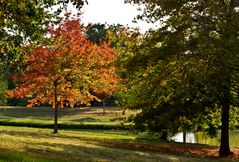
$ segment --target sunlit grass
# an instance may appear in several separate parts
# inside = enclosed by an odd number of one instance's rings
[[[122,161],[137,162],[156,162],[160,161],[165,162],[178,161],[187,162],[196,161],[194,162],[211,161],[218,161],[214,160],[201,158],[195,158],[174,154],[176,155],[164,153],[166,154],[145,151],[124,149],[124,145],[119,148],[105,145],[105,142],[110,141],[120,141],[126,144],[130,141],[139,142],[136,135],[132,135],[126,131],[115,131],[93,130],[61,130],[59,134],[53,134],[51,129],[28,128],[24,127],[16,127],[0,126],[0,161],[17,161],[69,161],[73,162],[84,161],[113,161],[118,162]]]
[[[22,127],[0,126],[0,161],[32,161],[36,162],[41,161],[69,161],[74,162],[83,161],[128,161],[133,162],[137,161],[144,162],[165,161],[169,162],[174,161],[190,162],[193,161],[197,162],[210,161],[219,161],[214,159],[197,158],[193,158],[189,156],[174,154],[172,152],[166,153],[158,153],[134,149],[130,150],[123,146],[129,142],[142,143],[140,142],[152,144],[157,141],[156,137],[152,137],[144,133],[139,135],[132,134],[126,131],[114,130],[59,130],[59,134],[52,134],[53,129],[32,128]],[[60,109],[59,114],[59,124],[69,124],[73,125],[86,124],[92,124],[107,125],[118,124],[123,121],[117,120],[117,118],[121,118],[122,109],[115,107],[107,108],[107,114],[102,116],[102,108],[88,108]],[[13,108],[0,108],[0,121],[4,121],[20,123],[51,124],[53,124],[53,118],[54,110],[51,108]],[[119,141],[120,147],[116,145],[111,146],[111,141]],[[125,117],[131,113],[127,111],[127,113]]]

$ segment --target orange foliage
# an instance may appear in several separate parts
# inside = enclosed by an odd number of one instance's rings
[[[52,43],[51,45],[43,44],[39,45],[33,49],[31,53],[23,56],[25,61],[21,65],[25,68],[22,73],[18,73],[15,78],[18,83],[16,90],[8,94],[9,96],[18,98],[31,95],[35,98],[29,100],[29,107],[42,103],[48,103],[53,105],[53,107],[58,106],[62,107],[67,102],[72,108],[76,103],[83,104],[89,104],[90,101],[95,100],[99,100],[96,96],[92,95],[91,91],[98,93],[103,93],[107,94],[117,89],[118,78],[115,73],[114,59],[116,58],[114,51],[110,47],[110,42],[104,42],[99,46],[94,44],[88,40],[84,34],[84,29],[78,19],[71,20],[67,17],[60,25],[58,28],[49,30],[50,39]]]

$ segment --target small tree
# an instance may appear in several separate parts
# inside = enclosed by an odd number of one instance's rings
[[[114,92],[117,92],[115,91],[119,89],[117,88],[119,88],[117,84],[119,80],[119,78],[108,78],[106,77],[109,76],[107,77],[111,77],[112,76],[107,74],[109,73],[106,73],[104,74],[108,75],[104,77],[103,78],[105,79],[105,83],[107,83],[107,89],[98,90],[94,91],[98,94],[96,94],[97,98],[99,98],[101,100],[102,104],[102,108],[103,112],[102,110],[103,115],[105,115],[105,111],[106,103],[105,104],[106,99],[112,97]]]
[[[108,26],[107,24],[103,24],[98,23],[90,25],[89,24],[89,29],[88,27],[85,33],[88,39],[95,44],[100,45],[102,41],[110,41],[108,40],[112,41],[111,47],[114,47],[115,40],[113,38],[112,40],[110,39],[110,35],[109,33],[113,32],[113,26]],[[96,96],[101,99],[102,103],[103,115],[105,115],[105,108],[106,104],[105,103],[106,99],[112,97],[114,92],[116,92],[117,88],[118,89],[120,88],[115,84],[112,82],[118,82],[118,80],[112,80],[109,78],[107,79],[107,76],[105,76],[104,79],[108,80],[111,80],[111,85],[110,83],[108,86],[109,89],[111,89],[106,91],[102,90],[97,92]],[[117,55],[119,54],[117,50]],[[116,52],[116,49],[115,50]]]
[[[89,105],[91,100],[100,100],[90,92],[95,91],[105,91],[109,90],[111,86],[107,86],[116,83],[117,77],[114,71],[115,69],[113,63],[115,56],[114,51],[109,47],[110,43],[103,42],[99,45],[96,45],[90,42],[83,33],[84,28],[83,28],[78,19],[70,20],[69,15],[60,25],[57,29],[49,29],[49,33],[52,45],[42,44],[34,48],[30,54],[23,57],[25,61],[21,64],[24,66],[24,71],[16,75],[17,85],[18,85],[14,92],[10,93],[10,96],[19,98],[30,94],[34,97],[29,102],[29,107],[36,106],[40,103],[53,105],[55,109],[54,124],[54,133],[57,133],[57,115],[59,107],[64,107],[64,104],[68,104],[72,107],[77,104],[84,104]]]

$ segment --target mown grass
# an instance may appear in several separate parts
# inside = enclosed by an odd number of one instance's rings
[[[137,161],[143,162],[146,161],[163,161],[183,161],[187,162],[207,161],[205,162],[216,161],[223,162],[228,160],[203,158],[193,158],[191,154],[187,155],[175,153],[171,151],[169,152],[158,153],[152,152],[154,150],[145,150],[141,148],[137,148],[137,144],[144,145],[145,142],[151,144],[158,142],[155,137],[145,137],[145,134],[135,135],[129,133],[129,132],[116,129],[112,130],[116,125],[120,125],[122,121],[117,119],[128,117],[133,112],[127,112],[126,115],[122,116],[122,109],[115,107],[108,107],[106,116],[102,114],[102,108],[93,107],[81,108],[68,108],[60,109],[59,114],[59,126],[63,126],[59,134],[52,134],[52,129],[42,129],[42,127],[52,128],[53,121],[54,109],[50,108],[36,108],[12,107],[10,108],[0,108],[0,124],[9,123],[13,125],[40,127],[38,128],[34,128],[7,126],[0,126],[0,161],[27,161],[41,162],[56,161],[69,161],[73,162],[82,161]],[[88,130],[84,130],[80,129],[76,130],[69,130],[69,128],[88,128]],[[94,127],[99,129],[102,128],[107,128],[108,130],[89,130]],[[71,127],[66,127],[70,125]],[[68,128],[68,130],[63,129]]]
[[[130,134],[126,131],[116,131],[94,130],[63,130],[58,134],[52,134],[50,129],[34,128],[0,126],[0,161],[23,161],[27,162],[30,161],[39,162],[56,161],[63,162],[67,161],[76,162],[94,161],[129,162],[175,162],[217,162],[215,161],[224,162],[228,160],[193,157],[174,153],[156,153],[145,150],[129,149],[124,148],[124,145],[117,147],[105,144],[109,141],[119,141],[124,143],[133,142],[140,143],[142,142],[137,140],[137,136]]]
[[[54,161],[46,158],[38,157],[39,158],[35,157],[33,157],[26,155],[28,154],[22,153],[15,153],[5,150],[0,150],[0,162],[4,162],[8,161],[13,162],[52,162]]]
[[[59,109],[59,114],[58,112],[59,119],[63,121],[78,122],[108,123],[112,123],[112,119],[119,117],[123,117],[121,108],[117,107],[107,107],[106,110],[107,115],[103,115],[102,112],[102,108],[98,107],[84,107],[80,108],[65,108]],[[0,110],[0,115],[1,117],[12,118],[12,117],[17,118],[45,120],[52,120],[54,115],[54,109],[50,107],[35,107],[31,108],[21,107],[1,107]]]
[[[81,108],[69,108],[59,109],[59,127],[64,129],[69,128],[87,128],[87,127],[95,129],[112,129],[116,127],[122,126],[123,121],[118,119],[126,118],[130,113],[125,114],[127,115],[122,115],[122,110],[118,107],[106,107],[106,115],[102,115],[102,108],[96,107],[83,107]],[[0,124],[3,125],[25,126],[38,127],[48,127],[46,128],[52,127],[53,123],[54,109],[47,107],[36,108],[14,107],[10,107],[6,108],[0,108]]]

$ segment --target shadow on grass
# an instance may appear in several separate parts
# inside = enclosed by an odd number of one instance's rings
[[[53,131],[54,130],[49,130],[49,132],[46,132],[46,130],[42,131],[41,130],[33,132],[22,131],[8,130],[0,130],[0,135],[4,134],[18,137],[19,136],[23,136],[23,137],[31,139],[32,138],[41,138],[45,139],[50,138],[48,139],[55,138],[61,138],[62,140],[67,139],[77,140],[89,142],[94,142],[98,141],[100,145],[101,141],[102,142],[104,143],[104,139],[107,139],[108,136],[113,136],[117,135],[117,132],[112,132],[114,133],[110,132],[112,131],[106,132],[105,131],[103,137],[99,138],[92,137],[90,133],[95,133],[95,134],[99,133],[103,133],[99,130],[95,130],[91,131],[88,130],[85,132],[90,134],[85,134],[84,130],[81,130],[81,132],[74,131],[77,132],[78,136],[74,136],[74,134],[73,132],[70,136],[69,133],[61,133],[61,132],[57,134],[52,133]],[[120,140],[123,141],[125,140]],[[82,135],[81,133],[82,131]],[[100,136],[99,134],[98,136]]]
[[[178,152],[176,147],[172,152],[172,150],[164,149],[171,145],[146,145],[143,143],[132,141],[122,140],[118,140],[98,139],[90,137],[92,135],[87,135],[83,137],[74,136],[74,135],[57,134],[57,135],[49,133],[43,132],[35,132],[17,131],[11,130],[9,131],[5,130],[1,130],[0,134],[7,134],[13,136],[23,136],[27,139],[23,142],[28,145],[24,149],[24,153],[30,153],[45,158],[55,159],[63,161],[133,161],[145,161],[149,162],[160,161],[164,162],[177,161],[187,162],[192,161],[199,162],[206,161],[204,162],[215,161],[224,161],[220,159],[208,159],[196,157],[197,158],[191,157],[194,155],[185,155],[187,150],[183,150],[184,147],[180,148],[183,152]],[[35,139],[40,138],[44,139],[43,141],[39,140],[27,140],[28,139]],[[56,141],[52,140],[56,137]],[[67,141],[66,144],[62,141]]]
[[[52,117],[52,116],[54,112],[52,108],[45,107],[47,108],[0,108],[0,112],[1,116],[5,116],[21,118],[38,117],[48,118]]]
[[[24,108],[19,108],[15,107],[17,108],[0,108],[0,116],[14,117],[19,118],[39,118],[41,119],[48,118],[46,119],[53,118],[54,113],[54,109],[50,107],[34,107],[30,108],[22,107]],[[79,108],[60,108],[58,114],[59,118],[62,117],[72,116],[81,115],[85,113],[93,113],[93,115],[96,114],[101,114],[102,108],[100,107],[83,107]],[[121,108],[115,107],[108,107],[110,108],[106,108],[110,111],[117,111]]]
[[[54,162],[55,160],[56,159],[51,159],[40,157],[34,156],[30,156],[25,153],[13,151],[6,150],[4,149],[0,149],[0,161],[3,162]]]
[[[22,136],[26,138],[43,138],[45,139],[50,138],[48,139],[55,138],[62,138],[62,140],[67,139],[74,139],[86,141],[95,141],[98,139],[90,139],[87,137],[83,137],[69,136],[63,135],[59,133],[57,134],[51,133],[54,131],[49,131],[49,133],[43,132],[42,131],[36,132],[17,131],[9,130],[10,131],[5,130],[1,130],[0,132],[0,136],[1,134],[5,134],[13,136]]]
[[[29,152],[40,155],[43,154],[48,155],[48,157],[54,158],[60,155],[61,155],[61,160],[66,161],[118,161],[116,162],[121,161],[144,162],[161,162],[180,161],[184,162],[195,161],[195,162],[200,160],[176,155],[160,154],[146,152],[142,152],[135,150],[130,150],[126,148],[115,148],[98,145],[100,143],[88,143],[91,145],[86,146],[82,145],[64,144],[59,144],[54,143],[54,144],[46,142],[40,142],[38,143],[34,143],[34,145],[40,148],[42,147],[45,148],[50,148],[46,150],[45,150],[34,148],[26,148],[26,152]],[[55,150],[51,149],[53,148],[57,148]]]
[[[26,138],[26,141],[22,141],[25,145],[23,153],[29,155],[33,157],[35,156],[44,158],[53,159],[56,161],[115,161],[138,161],[140,162],[168,161],[171,157],[164,155],[157,154],[152,156],[151,153],[144,152],[146,153],[125,149],[120,149],[108,147],[101,145],[101,140],[78,137],[71,136],[69,137],[63,137],[60,135],[46,134],[39,132],[35,132],[11,131],[0,131],[0,134],[7,134],[13,136],[23,136]],[[45,140],[41,142],[41,140],[27,140],[28,139],[33,139],[35,138],[44,138]],[[68,139],[67,144],[60,142],[65,140]],[[58,141],[52,141],[55,136]],[[9,161],[12,161],[10,157]],[[68,143],[71,142],[73,143]],[[172,157],[175,158],[177,157]],[[27,161],[29,160],[24,160]]]
[[[79,119],[74,119],[70,121],[81,122],[100,122],[101,120],[91,117],[86,117]]]

